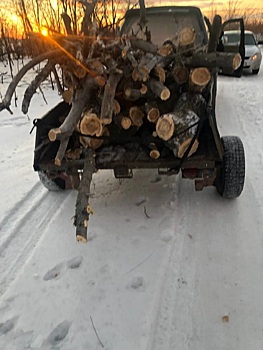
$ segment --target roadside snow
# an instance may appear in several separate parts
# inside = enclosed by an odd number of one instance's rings
[[[193,182],[171,177],[159,178],[154,171],[136,171],[133,179],[117,181],[110,171],[102,171],[94,176],[92,204],[95,214],[90,220],[89,241],[85,246],[75,242],[75,232],[72,221],[77,192],[50,193],[42,187],[32,169],[34,134],[29,135],[33,119],[42,115],[58,101],[59,97],[47,88],[44,93],[50,105],[46,105],[40,94],[34,97],[28,118],[15,107],[13,117],[6,112],[0,114],[1,163],[0,248],[0,350],[46,349],[81,350],[87,349],[138,350],[211,350],[262,350],[263,338],[262,324],[263,310],[263,252],[262,229],[263,224],[262,205],[263,182],[262,178],[263,116],[262,92],[263,86],[263,71],[257,76],[246,74],[240,79],[220,76],[218,85],[217,120],[221,135],[239,135],[246,149],[246,186],[240,198],[233,201],[222,200],[211,187],[196,193]],[[6,88],[5,84],[0,86],[2,95]],[[17,91],[21,101],[22,87]]]

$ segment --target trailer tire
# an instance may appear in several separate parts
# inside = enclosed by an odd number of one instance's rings
[[[69,175],[64,172],[56,176],[51,175],[51,173],[44,171],[38,171],[38,175],[40,180],[44,187],[45,187],[50,191],[59,191],[76,189],[77,187],[75,182],[73,181],[72,176]]]
[[[244,148],[242,142],[239,137],[233,136],[226,136],[221,138],[224,150],[223,165],[220,174],[216,180],[216,187],[219,194],[224,198],[232,199],[238,197],[242,193],[244,185],[245,177],[245,157]]]

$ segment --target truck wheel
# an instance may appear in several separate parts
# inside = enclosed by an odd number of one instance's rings
[[[50,191],[55,191],[68,190],[77,189],[79,185],[79,176],[78,174],[74,175],[69,175],[64,172],[55,175],[46,171],[38,171],[39,178],[42,184]]]
[[[220,175],[216,180],[216,187],[218,192],[222,197],[227,198],[235,198],[239,196],[242,192],[244,186],[245,174],[245,155],[243,146],[242,142],[239,137],[233,136],[227,136],[221,138],[224,150],[223,166]]]
[[[252,74],[257,75],[259,73],[259,69],[254,69],[256,70],[252,70]]]

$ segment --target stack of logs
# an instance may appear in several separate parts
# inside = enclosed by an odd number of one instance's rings
[[[216,67],[228,66],[237,69],[241,62],[240,54],[212,53],[207,53],[207,47],[195,48],[196,34],[194,29],[187,27],[180,32],[177,47],[171,40],[166,40],[159,48],[151,42],[134,37],[124,36],[118,39],[104,40],[99,36],[87,49],[85,40],[80,40],[74,43],[67,38],[64,42],[60,40],[60,44],[66,46],[70,54],[64,57],[60,63],[63,73],[64,82],[66,89],[62,94],[64,100],[72,105],[71,111],[60,127],[49,131],[49,141],[60,140],[60,148],[54,163],[59,166],[66,152],[69,137],[75,130],[80,133],[79,141],[82,146],[96,149],[116,138],[124,145],[127,135],[135,135],[142,129],[158,141],[163,140],[162,144],[173,151],[175,156],[181,158],[187,149],[196,133],[199,120],[204,116],[212,80],[212,69]],[[150,158],[157,159],[161,156],[160,142],[151,142],[147,145]],[[198,147],[198,141],[196,138],[188,155],[194,154]],[[73,152],[69,151],[65,155],[71,157]]]

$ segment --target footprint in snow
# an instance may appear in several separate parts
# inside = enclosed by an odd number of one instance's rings
[[[129,285],[130,288],[137,290],[139,290],[145,287],[145,282],[143,277],[141,276],[137,276],[133,278]]]
[[[43,346],[50,346],[48,345],[55,346],[57,345],[65,339],[69,331],[71,323],[67,321],[63,321],[63,322],[57,325],[54,329],[49,335],[45,341],[44,340]]]
[[[18,318],[18,316],[16,316],[11,319],[6,321],[7,322],[1,323],[0,324],[0,336],[6,334],[12,330],[13,329]]]
[[[83,258],[81,257],[77,257],[73,258],[67,262],[67,268],[74,269],[75,269],[79,268],[82,262]]]
[[[79,268],[82,262],[83,258],[81,257],[75,257],[66,262],[63,262],[58,264],[53,268],[46,273],[43,279],[46,281],[48,281],[54,279],[55,279],[60,276],[61,272],[65,269],[75,269]]]
[[[57,278],[61,273],[61,272],[64,267],[64,263],[60,263],[46,273],[44,277],[44,280],[47,281]]]

